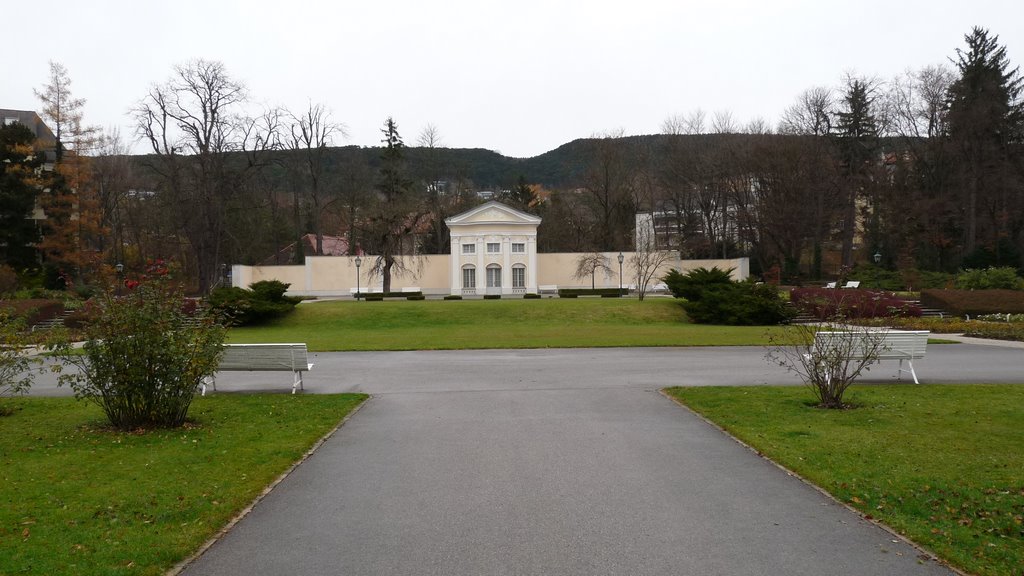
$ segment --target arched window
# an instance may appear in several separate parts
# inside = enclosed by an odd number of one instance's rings
[[[526,284],[526,266],[522,264],[516,264],[512,266],[512,288],[525,288]]]
[[[468,264],[462,267],[462,285],[463,289],[476,289],[476,267],[470,264]]]
[[[501,267],[496,264],[491,264],[487,266],[486,270],[487,288],[499,288],[502,286],[501,279]]]

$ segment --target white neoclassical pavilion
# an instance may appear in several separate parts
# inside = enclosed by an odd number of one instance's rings
[[[493,295],[552,294],[560,288],[589,288],[592,283],[601,288],[625,287],[636,290],[636,277],[631,264],[633,253],[601,252],[609,266],[592,277],[581,279],[576,275],[580,253],[537,253],[537,232],[541,218],[492,201],[445,220],[450,230],[451,252],[443,254],[419,254],[403,256],[405,272],[392,278],[392,291],[419,291],[429,295]],[[233,265],[233,285],[245,287],[259,280],[278,280],[290,285],[288,294],[307,296],[336,296],[353,294],[357,291],[381,291],[383,279],[370,272],[373,255],[364,254],[361,258],[362,267],[356,266],[356,256],[308,256],[302,265],[266,266]],[[749,262],[747,258],[723,260],[681,260],[674,254],[653,277],[659,278],[671,268],[686,271],[699,266],[732,269],[734,278],[741,281],[748,276]]]
[[[458,295],[489,294],[520,294],[537,292],[537,231],[541,218],[514,209],[498,202],[492,201],[445,220],[451,234],[450,278],[451,294]]]

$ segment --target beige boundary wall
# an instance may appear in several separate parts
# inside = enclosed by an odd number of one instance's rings
[[[233,265],[232,270],[232,285],[246,287],[260,280],[277,280],[290,284],[288,294],[307,296],[350,296],[357,288],[355,257],[307,257],[304,265],[274,266],[253,266]],[[392,274],[392,291],[417,288],[430,295],[450,294],[459,290],[451,286],[451,255],[443,254],[405,257],[403,261],[408,273]],[[537,285],[540,291],[556,288],[590,288],[590,278],[578,279],[573,277],[580,254],[574,253],[537,254]],[[733,269],[733,279],[744,280],[749,276],[749,259],[685,260],[672,258],[655,275],[652,285],[659,283],[659,278],[672,268],[685,272],[698,267]],[[376,258],[372,256],[362,256],[358,285],[365,292],[382,290],[382,277],[370,273]],[[614,288],[619,286],[618,252],[603,253],[607,258],[612,271],[598,271],[594,283],[599,288]],[[623,286],[635,288],[636,282],[629,264],[632,253],[623,253]]]

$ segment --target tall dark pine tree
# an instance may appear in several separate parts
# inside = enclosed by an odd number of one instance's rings
[[[843,216],[841,261],[843,265],[848,267],[853,265],[853,247],[857,225],[857,198],[871,192],[871,176],[878,149],[878,130],[876,120],[872,112],[873,98],[871,87],[866,81],[856,78],[850,78],[843,96],[843,107],[837,114],[836,132],[837,142],[843,172],[845,192],[841,211]]]
[[[41,184],[36,174],[43,163],[43,155],[32,148],[36,137],[30,129],[19,123],[0,125],[0,264],[7,264],[16,267],[28,267],[35,263],[35,253],[34,244],[38,242],[39,235],[31,216]]]
[[[995,253],[995,262],[1020,266],[1020,262],[1000,262],[999,248],[1001,239],[1008,239],[1020,248],[1024,239],[1024,195],[1020,188],[1021,155],[1019,150],[1024,130],[1024,106],[1021,101],[1022,81],[1017,68],[1010,69],[1005,47],[999,45],[997,36],[990,36],[989,31],[975,26],[965,37],[966,50],[957,49],[956,65],[960,75],[949,88],[947,103],[947,133],[960,158],[960,181],[964,196],[964,253],[972,255],[982,242]]]
[[[511,189],[501,194],[500,199],[505,204],[522,211],[529,211],[531,203],[534,201],[533,189],[527,182],[524,176],[521,173],[518,177],[516,185]]]
[[[366,222],[365,247],[377,255],[370,273],[382,276],[384,292],[391,292],[392,275],[412,273],[402,256],[415,254],[416,233],[428,216],[423,204],[415,194],[414,181],[408,177],[404,154],[405,147],[393,118],[388,117],[382,130],[384,148],[381,156],[376,187],[377,197]]]

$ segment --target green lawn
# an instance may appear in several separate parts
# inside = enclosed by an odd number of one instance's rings
[[[136,433],[115,432],[104,426],[102,412],[95,406],[70,399],[23,398],[5,401],[15,412],[0,418],[0,574],[75,574],[84,575],[129,574],[159,575],[192,553],[367,397],[363,395],[221,395],[195,399],[187,428]]]
[[[808,406],[812,392],[799,388],[756,387],[734,388],[671,388],[667,392],[777,462],[827,490],[837,498],[892,527],[964,570],[983,575],[1019,574],[1024,561],[1024,385],[888,386],[853,387],[848,398],[860,407],[844,411],[828,411]]]
[[[632,299],[552,299],[534,300],[499,300],[346,302],[342,301],[303,303],[288,317],[264,326],[235,328],[229,332],[229,341],[235,343],[280,342],[306,342],[312,351],[461,349],[733,345],[765,345],[768,328],[696,325],[686,322],[684,313],[675,300],[662,298],[639,301]]]

